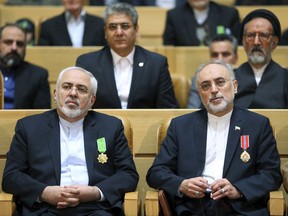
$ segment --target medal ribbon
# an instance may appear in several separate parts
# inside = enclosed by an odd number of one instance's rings
[[[249,148],[249,135],[242,135],[240,139],[241,139],[241,147],[244,151]]]
[[[97,139],[97,144],[98,150],[101,154],[102,153],[106,152],[106,142],[104,137]]]

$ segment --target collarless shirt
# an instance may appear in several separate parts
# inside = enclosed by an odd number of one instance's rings
[[[68,185],[88,185],[88,172],[86,162],[85,150],[84,145],[83,124],[84,118],[74,123],[71,123],[61,118],[60,119],[59,123],[60,125],[60,135],[61,169],[61,179],[60,184],[61,186]]]
[[[262,67],[258,69],[255,68],[251,66],[255,77],[255,79],[257,86],[258,86],[261,80],[263,74],[268,64],[267,64]]]
[[[116,52],[111,49],[111,51],[113,59],[114,69],[114,73],[117,91],[121,102],[121,105],[122,109],[127,109],[129,95],[131,86],[133,70],[133,59],[135,51],[134,47],[132,51],[128,56],[124,57],[119,56]]]
[[[221,179],[223,174],[224,163],[227,144],[229,128],[230,126],[230,122],[232,111],[221,117],[218,117],[209,113],[208,114],[207,139],[206,152],[206,156],[205,167],[203,173],[203,177],[207,179],[210,185],[214,180]]]
[[[71,13],[67,11],[65,13],[65,17],[67,25],[67,27],[72,44],[73,47],[82,47],[83,45],[83,39],[85,23],[86,12],[83,9],[80,14],[77,18],[73,17]]]

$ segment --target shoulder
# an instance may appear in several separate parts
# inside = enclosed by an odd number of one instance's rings
[[[107,114],[92,110],[90,111],[89,111],[86,117],[88,119],[92,119],[96,122],[102,124],[103,126],[105,125],[109,127],[115,126],[123,123],[122,122],[119,118],[118,118],[112,115]]]
[[[31,125],[31,126],[33,125],[37,127],[38,127],[44,123],[42,122],[46,122],[50,120],[52,116],[53,117],[58,117],[56,109],[51,109],[53,110],[45,111],[41,113],[36,114],[24,117],[18,121],[21,122],[24,124]]]
[[[250,123],[257,124],[261,122],[262,123],[267,123],[269,122],[269,118],[259,113],[238,107],[239,106],[235,106],[234,110],[232,115],[237,116],[241,119],[245,120],[245,121]]]
[[[99,23],[103,23],[104,25],[104,22],[102,18],[98,16],[89,14],[90,13],[86,13],[86,19],[89,21],[93,21]]]
[[[64,17],[64,13],[54,16],[42,21],[41,25],[44,26],[46,26],[54,24],[56,22],[58,22],[62,20],[65,21]]]
[[[135,48],[135,55],[143,55],[147,57],[148,58],[159,60],[167,60],[167,57],[161,54],[148,50],[140,46],[136,45]]]
[[[40,75],[48,75],[48,71],[47,69],[37,65],[24,61],[25,62],[22,62],[19,69],[22,73],[27,72],[33,76],[38,74],[38,75],[42,74]]]

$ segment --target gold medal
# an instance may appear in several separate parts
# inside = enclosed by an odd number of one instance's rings
[[[245,163],[249,162],[250,158],[250,156],[248,152],[247,151],[243,151],[243,152],[240,157],[241,160]]]
[[[101,163],[103,164],[107,162],[108,158],[106,154],[100,153],[102,154],[98,155],[98,158],[97,158],[100,164]]]

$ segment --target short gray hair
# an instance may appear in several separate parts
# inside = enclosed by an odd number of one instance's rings
[[[69,67],[62,70],[59,75],[56,83],[56,89],[58,90],[60,82],[61,82],[63,74],[68,71],[73,70],[78,70],[83,72],[87,74],[90,78],[92,88],[91,90],[93,95],[96,96],[98,85],[98,83],[96,79],[92,73],[80,67],[74,66],[70,67]]]

